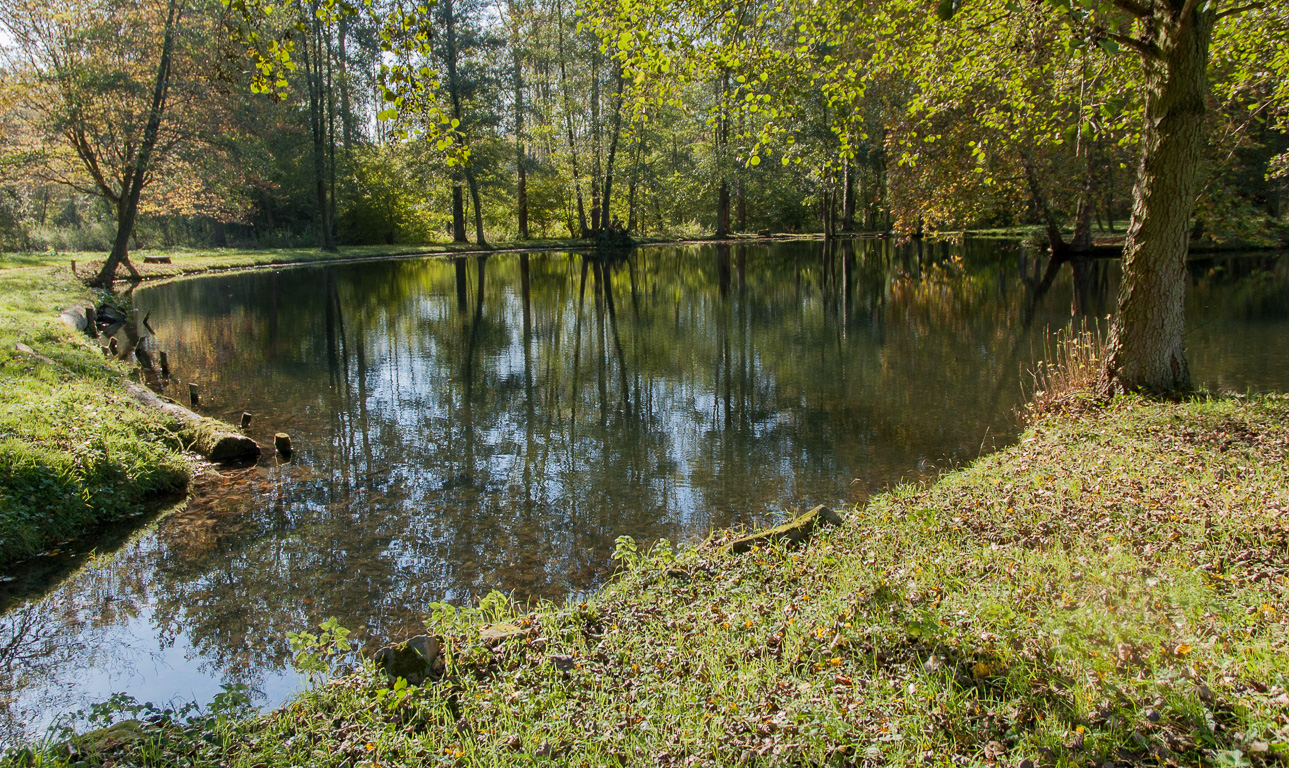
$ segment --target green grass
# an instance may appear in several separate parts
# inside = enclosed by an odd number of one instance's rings
[[[126,369],[105,359],[83,336],[59,322],[57,312],[68,305],[94,303],[90,293],[72,279],[68,268],[33,267],[0,271],[0,566],[32,556],[61,541],[75,537],[104,522],[138,513],[144,500],[185,489],[190,469],[175,440],[155,416],[138,406],[116,386]],[[20,351],[19,342],[32,349],[40,358]]]
[[[395,689],[369,666],[323,684],[268,715],[183,727],[162,724],[126,741],[80,740],[79,764],[267,766],[530,765],[547,759],[565,765],[1022,765],[1284,765],[1289,747],[1289,626],[1285,616],[1289,569],[1289,399],[1267,397],[1162,404],[1127,398],[1077,414],[1051,415],[1027,430],[1019,443],[925,487],[905,486],[886,493],[797,550],[774,546],[739,555],[721,553],[722,536],[673,560],[662,546],[637,558],[624,546],[624,571],[587,602],[521,609],[493,596],[478,610],[436,612],[426,623],[449,647],[446,678],[421,688]],[[525,630],[494,649],[479,639],[483,625],[505,620]],[[68,763],[66,746],[40,756],[48,764]]]

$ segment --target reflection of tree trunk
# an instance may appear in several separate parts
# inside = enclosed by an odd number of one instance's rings
[[[1073,291],[1072,314],[1077,317],[1090,315],[1091,309],[1089,302],[1091,291],[1091,282],[1090,259],[1085,256],[1075,256],[1070,260],[1073,276]]]
[[[717,244],[717,265],[719,292],[722,297],[728,296],[731,280],[731,247],[727,244]]]
[[[618,327],[610,268],[606,264],[604,271],[604,287],[605,297],[611,331],[616,354],[618,358],[618,364],[623,408],[630,414],[629,384],[626,361]]]
[[[277,272],[272,272],[270,279],[270,298],[267,325],[267,338],[266,359],[271,362],[276,359],[278,349],[280,285]]]
[[[484,301],[487,255],[476,258],[477,279],[474,315],[469,325],[463,370],[463,416],[465,435],[465,467],[464,472],[467,482],[473,486],[476,481],[475,473],[473,403],[474,362],[482,320]]]
[[[463,315],[467,310],[468,305],[467,296],[467,278],[466,265],[467,259],[464,257],[457,257],[453,259],[455,270],[455,281],[458,312]]]
[[[606,330],[604,314],[603,297],[604,269],[601,261],[597,257],[592,264],[596,287],[594,297],[596,320],[596,340],[597,380],[599,392],[600,416],[601,427],[607,423],[607,408],[608,404],[607,381],[607,355],[605,345]]]
[[[576,427],[577,422],[576,417],[580,371],[581,333],[585,294],[589,263],[587,256],[582,255],[580,280],[574,332],[574,347],[573,368],[571,377],[570,410],[570,449],[575,441],[573,431]]]

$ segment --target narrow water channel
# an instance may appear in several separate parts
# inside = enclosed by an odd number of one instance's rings
[[[895,246],[880,240],[741,246],[653,247],[611,260],[555,253],[361,263],[210,276],[139,289],[135,294],[173,368],[172,395],[199,384],[204,412],[236,422],[243,410],[254,414],[249,433],[266,445],[277,431],[291,433],[297,453],[289,464],[267,456],[258,466],[206,475],[185,510],[111,533],[97,554],[70,551],[20,566],[0,588],[0,741],[10,744],[119,691],[150,702],[209,701],[225,683],[248,684],[265,704],[278,703],[300,684],[289,666],[286,634],[335,617],[365,643],[413,633],[432,601],[468,602],[495,588],[524,598],[560,599],[594,589],[609,573],[615,536],[690,542],[715,527],[759,525],[818,503],[850,504],[902,480],[922,480],[1014,439],[1023,382],[1056,329],[1078,315],[1103,319],[1113,306],[1118,264],[1101,260],[1073,281],[1067,271],[1041,292],[1042,258],[1004,240]],[[1215,391],[1289,390],[1289,260],[1265,255],[1202,260],[1191,265],[1188,348],[1197,378]]]

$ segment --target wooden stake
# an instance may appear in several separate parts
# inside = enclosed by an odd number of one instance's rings
[[[195,406],[200,404],[199,387],[193,383],[189,383],[188,386],[191,404]]]
[[[241,415],[240,426],[242,430],[248,429],[252,419],[253,414],[244,411]]]

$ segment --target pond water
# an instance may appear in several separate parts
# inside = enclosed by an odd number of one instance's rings
[[[652,247],[609,261],[554,252],[358,263],[204,277],[140,289],[135,294],[170,361],[174,397],[199,384],[204,412],[236,422],[243,410],[255,414],[248,433],[269,446],[275,431],[291,433],[297,452],[289,464],[268,455],[257,467],[206,473],[185,510],[108,532],[97,553],[72,550],[22,565],[0,587],[0,739],[9,744],[118,691],[152,702],[209,701],[225,683],[249,685],[262,703],[278,703],[302,683],[290,667],[286,634],[335,617],[368,644],[416,632],[431,601],[467,602],[496,589],[527,599],[560,599],[590,591],[610,573],[615,536],[693,542],[715,527],[767,524],[818,503],[849,504],[902,480],[921,480],[1014,439],[1025,376],[1073,313],[1102,318],[1113,305],[1118,263],[1094,262],[1076,282],[1065,269],[1047,291],[1039,290],[1044,260],[1009,242],[917,243],[900,248],[881,240],[736,246]],[[1289,260],[1261,255],[1196,261],[1188,301],[1189,351],[1196,379],[1217,390],[1289,389]]]

